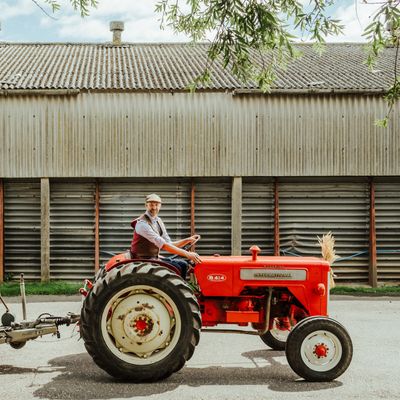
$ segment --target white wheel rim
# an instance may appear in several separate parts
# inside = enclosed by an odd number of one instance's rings
[[[282,342],[286,342],[287,340],[287,338],[290,332],[290,330],[282,330],[277,327],[277,323],[276,319],[274,319],[273,326],[270,330],[271,335],[277,340],[281,341]]]
[[[336,335],[331,332],[323,330],[319,330],[311,333],[303,340],[300,351],[301,353],[301,357],[306,366],[315,371],[324,372],[331,370],[338,364],[342,356],[342,346],[340,341]]]
[[[115,294],[108,302],[101,316],[101,331],[106,344],[110,351],[120,359],[128,363],[138,365],[148,365],[164,359],[175,347],[179,339],[182,324],[179,312],[173,300],[162,291],[156,288],[144,285],[139,285],[122,290]]]

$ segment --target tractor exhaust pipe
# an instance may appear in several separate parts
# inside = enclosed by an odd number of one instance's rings
[[[261,336],[267,333],[269,330],[270,313],[271,309],[272,292],[272,288],[270,286],[268,289],[268,298],[266,306],[265,325],[264,329],[257,332]]]

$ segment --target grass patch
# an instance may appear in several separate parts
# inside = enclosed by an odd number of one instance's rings
[[[79,288],[82,287],[82,283],[72,283],[60,281],[53,281],[48,283],[34,282],[25,282],[25,290],[27,295],[70,295],[79,294]],[[19,282],[7,282],[0,285],[0,292],[2,296],[16,296],[20,295],[20,287]]]
[[[47,283],[35,282],[25,282],[26,294],[29,295],[72,295],[79,294],[79,288],[82,287],[83,283],[75,283],[60,281],[52,281]],[[331,290],[330,294],[337,295],[370,296],[400,296],[400,285],[398,286],[384,286],[376,288],[373,288],[365,286],[337,286]],[[0,285],[0,293],[4,296],[20,296],[20,289],[19,282],[6,282]]]
[[[375,288],[362,286],[337,286],[330,291],[331,294],[342,295],[367,296],[400,296],[400,285],[398,286],[384,286]]]

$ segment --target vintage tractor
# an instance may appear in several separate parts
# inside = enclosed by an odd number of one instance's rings
[[[329,289],[329,263],[319,258],[307,257],[273,257],[259,256],[260,249],[254,245],[250,250],[251,256],[215,256],[202,257],[202,263],[192,267],[186,279],[182,278],[173,266],[158,260],[131,259],[129,252],[114,256],[97,274],[93,282],[87,281],[82,293],[85,297],[81,313],[80,330],[87,350],[97,365],[116,378],[139,382],[149,382],[163,379],[180,370],[192,356],[199,341],[201,332],[237,333],[258,335],[269,347],[278,350],[285,350],[289,365],[299,375],[309,381],[330,381],[340,376],[348,367],[352,358],[352,342],[345,328],[339,323],[328,317]],[[239,325],[241,329],[219,329],[211,328],[221,324]]]
[[[352,343],[348,333],[342,325],[328,317],[330,267],[328,262],[318,258],[306,257],[271,257],[259,256],[260,249],[254,245],[250,250],[251,256],[220,256],[202,257],[202,262],[190,268],[188,277],[183,278],[173,266],[159,260],[148,260],[132,259],[129,252],[114,256],[96,275],[93,282],[86,280],[85,287],[81,289],[84,299],[80,316],[71,313],[64,317],[57,317],[44,313],[31,322],[26,319],[26,306],[23,277],[21,277],[21,290],[23,310],[23,321],[17,323],[0,295],[7,312],[2,315],[0,330],[0,344],[7,343],[18,350],[28,341],[47,334],[59,334],[58,327],[64,324],[68,325],[79,321],[81,333],[87,350],[97,365],[116,378],[139,382],[149,382],[163,379],[180,370],[191,357],[200,338],[200,332],[235,333],[257,335],[270,347],[277,350],[285,350],[289,365],[299,375],[308,381],[330,381],[340,376],[349,366],[352,356]],[[239,325],[241,329],[214,329],[219,324]]]

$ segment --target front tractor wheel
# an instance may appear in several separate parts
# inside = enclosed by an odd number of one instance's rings
[[[187,360],[191,357],[198,342],[201,325],[199,306],[193,293],[186,283],[178,276],[167,269],[151,263],[133,263],[111,271],[98,280],[83,304],[81,316],[81,329],[86,348],[97,365],[116,378],[125,379],[135,382],[152,381],[163,379],[182,368]]]
[[[332,381],[344,373],[348,367],[352,358],[353,350],[351,338],[345,328],[335,320],[325,317],[311,317],[302,321],[292,329],[288,337],[286,345],[286,354],[288,362],[292,369],[299,375],[308,381],[317,381],[321,382]]]

